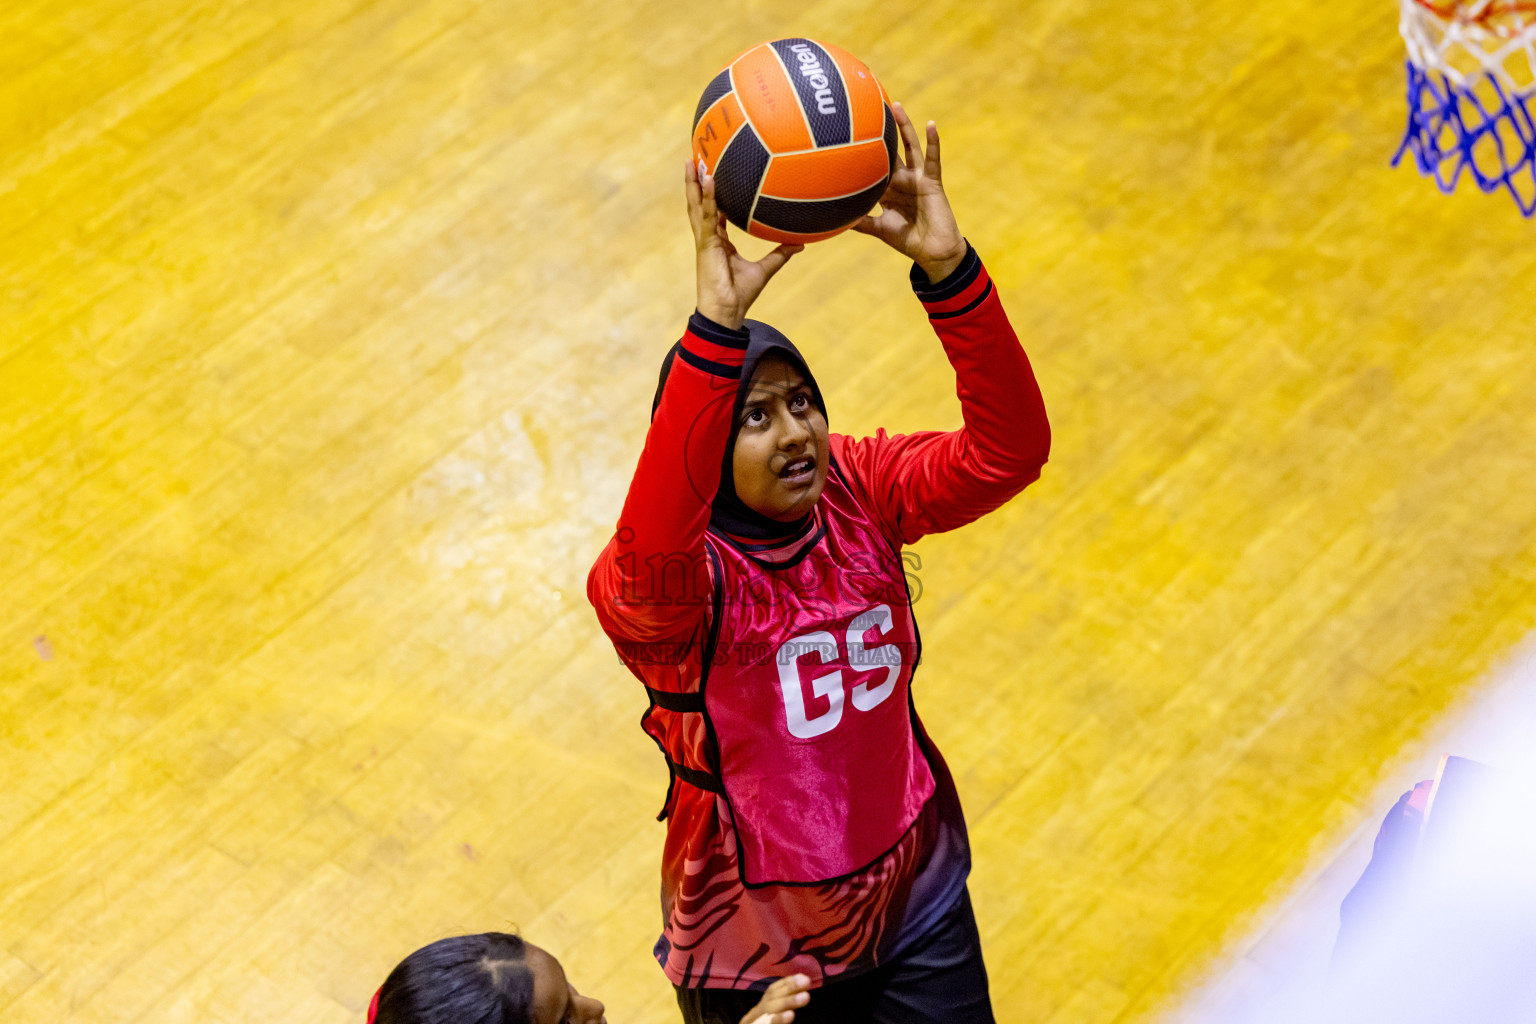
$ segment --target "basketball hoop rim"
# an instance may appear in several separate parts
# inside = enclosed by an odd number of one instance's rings
[[[1412,0],[1413,4],[1443,21],[1457,20],[1473,23],[1485,23],[1499,17],[1526,15],[1536,17],[1536,0]]]
[[[1408,46],[1410,62],[1421,68],[1438,71],[1460,86],[1477,76],[1477,70],[1457,66],[1446,58],[1458,50],[1482,65],[1480,72],[1529,98],[1532,79],[1536,77],[1536,0],[1401,0],[1401,33]],[[1505,62],[1510,60],[1526,62],[1527,74],[1514,75]]]

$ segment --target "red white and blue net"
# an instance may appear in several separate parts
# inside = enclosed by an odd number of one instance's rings
[[[1393,159],[1394,167],[1410,152],[1421,173],[1434,178],[1441,191],[1451,193],[1465,175],[1484,192],[1508,191],[1526,217],[1536,214],[1536,42],[1536,0],[1402,0],[1401,30],[1408,49],[1408,122],[1403,143]]]

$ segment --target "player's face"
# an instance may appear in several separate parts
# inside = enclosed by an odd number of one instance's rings
[[[605,1024],[605,1006],[599,1001],[582,995],[571,985],[558,961],[547,952],[530,943],[525,945],[525,962],[534,980],[532,1015],[533,1024]]]
[[[829,456],[827,424],[806,381],[792,364],[777,356],[769,356],[758,362],[741,415],[733,456],[733,478],[737,494],[748,507],[772,519],[790,522],[806,514],[820,497],[826,478]]]

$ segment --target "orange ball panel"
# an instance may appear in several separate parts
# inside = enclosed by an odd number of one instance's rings
[[[744,122],[744,117],[739,103],[734,93],[726,93],[710,107],[699,121],[694,131],[692,142],[692,150],[695,160],[703,159],[708,170],[713,173],[719,156],[727,144]]]
[[[732,64],[732,80],[744,112],[770,153],[784,153],[810,149],[814,144],[805,117],[798,104],[797,94],[773,49],[764,43],[747,51]]]
[[[873,73],[859,60],[840,48],[822,43],[823,47],[834,60],[847,88],[852,114],[852,138],[855,142],[882,137],[884,128],[883,108],[885,104],[884,92]]]
[[[761,189],[762,195],[785,199],[812,200],[834,198],[863,191],[879,183],[888,173],[888,157],[882,138],[871,141],[771,158]]]

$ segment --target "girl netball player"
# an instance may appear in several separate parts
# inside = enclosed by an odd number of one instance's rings
[[[616,532],[589,574],[588,592],[603,627],[650,696],[642,727],[657,741],[671,769],[662,886],[663,929],[655,951],[689,1024],[736,1021],[772,979],[795,971],[817,987],[801,1021],[974,1024],[993,1021],[981,951],[966,887],[970,850],[952,778],[917,717],[908,691],[919,647],[899,549],[930,533],[957,528],[1002,505],[1037,477],[1049,451],[1049,429],[1037,383],[985,269],[960,233],[942,187],[937,129],[928,125],[925,152],[905,112],[895,108],[905,154],[876,215],[856,225],[914,261],[911,282],[957,375],[964,426],[955,432],[853,438],[829,433],[823,394],[794,344],[769,326],[744,319],[757,294],[801,247],[782,245],[758,262],[747,261],[730,245],[710,177],[686,170],[686,192],[696,245],[698,309],[664,363],[651,423]]]

